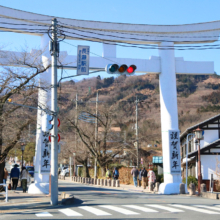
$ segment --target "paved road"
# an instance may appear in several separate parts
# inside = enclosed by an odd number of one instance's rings
[[[51,208],[35,208],[19,210],[19,209],[15,212],[8,214],[1,214],[0,219],[89,219],[164,219],[182,219],[193,220],[197,219],[204,220],[210,219],[215,220],[220,219],[220,201],[216,200],[212,200],[195,197],[191,197],[182,195],[164,195],[150,194],[131,191],[126,191],[100,188],[72,183],[62,183],[58,185],[60,191],[69,192],[74,193],[76,200],[76,204],[69,206],[59,206]]]

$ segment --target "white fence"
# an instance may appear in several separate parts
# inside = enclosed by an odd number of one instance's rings
[[[5,192],[0,192],[0,194],[5,194],[5,202],[8,202],[8,187],[7,183],[2,183],[4,184],[0,184],[0,186],[5,186]]]

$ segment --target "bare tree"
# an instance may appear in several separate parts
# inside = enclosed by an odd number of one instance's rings
[[[86,113],[91,122],[92,119],[94,122],[96,118],[98,121],[98,134],[96,139],[95,134],[95,123],[88,123],[85,118],[85,121],[81,120],[77,123],[72,119],[68,119],[69,124],[74,128],[78,135],[80,139],[87,148],[92,158],[97,158],[97,162],[104,174],[105,167],[112,162],[117,155],[123,153],[123,139],[121,138],[121,134],[112,130],[115,120],[116,114],[116,110],[113,108],[109,108],[109,106],[103,106],[99,108],[99,115],[94,114],[94,109],[85,108],[80,112]]]
[[[5,164],[5,160],[9,152],[19,141],[28,125],[33,121],[33,116],[28,109],[22,108],[21,106],[11,105],[8,104],[8,100],[12,98],[21,104],[26,105],[36,105],[37,91],[38,85],[37,76],[42,73],[46,71],[51,65],[46,66],[41,62],[42,51],[35,51],[31,53],[28,53],[25,51],[21,53],[13,53],[5,51],[0,51],[0,60],[2,61],[0,71],[0,183],[4,182],[3,181],[4,169]],[[41,87],[43,89],[48,89],[42,82]],[[15,65],[18,67],[9,67]]]

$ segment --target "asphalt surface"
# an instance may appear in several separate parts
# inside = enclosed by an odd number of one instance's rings
[[[136,219],[182,219],[193,220],[197,219],[204,220],[210,219],[215,220],[220,219],[220,201],[201,198],[199,197],[191,197],[184,195],[162,195],[138,192],[136,191],[126,191],[115,189],[108,189],[95,187],[73,183],[69,183],[61,182],[59,185],[59,191],[75,194],[75,201],[74,205],[66,206],[57,206],[53,207],[49,206],[40,206],[35,207],[19,205],[10,212],[5,213],[1,211],[1,206],[0,209],[0,219],[88,219]]]

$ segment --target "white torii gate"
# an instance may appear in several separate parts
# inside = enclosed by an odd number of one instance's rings
[[[175,58],[174,51],[172,47],[177,44],[181,44],[210,43],[218,40],[220,29],[220,21],[183,25],[150,25],[128,24],[89,21],[61,18],[57,18],[58,22],[65,27],[62,27],[67,39],[77,39],[103,42],[103,57],[90,57],[90,68],[95,69],[104,68],[109,62],[109,58],[117,63],[125,64],[129,65],[133,64],[137,66],[136,72],[144,73],[159,74],[160,90],[161,122],[162,139],[164,174],[164,182],[160,186],[159,193],[168,194],[179,193],[179,186],[181,182],[179,134],[177,101],[176,82],[176,74],[214,74],[214,62],[202,62],[184,61],[183,58]],[[49,40],[45,34],[51,23],[53,17],[49,16],[26,12],[0,6],[0,22],[2,22],[0,29],[10,31],[41,36],[42,42],[42,48],[48,45]],[[126,43],[145,44],[157,44],[159,47],[159,57],[152,57],[149,59],[134,59],[116,58],[116,46],[107,44],[109,41]],[[41,129],[38,129],[36,140],[36,154],[35,169],[37,173],[35,173],[35,184],[33,184],[32,189],[38,192],[45,192],[45,187],[48,187],[48,178],[39,173],[39,168],[41,157],[41,146],[42,140],[41,133]],[[71,69],[76,57],[63,52],[63,64]],[[47,94],[43,94],[39,89],[39,103],[49,106],[50,98]],[[51,83],[48,74],[41,74],[41,79]],[[41,125],[41,113],[39,110],[38,115],[37,123]],[[49,60],[48,55],[44,55],[43,59]],[[15,25],[6,24],[10,22]],[[25,23],[25,30],[23,25]]]

